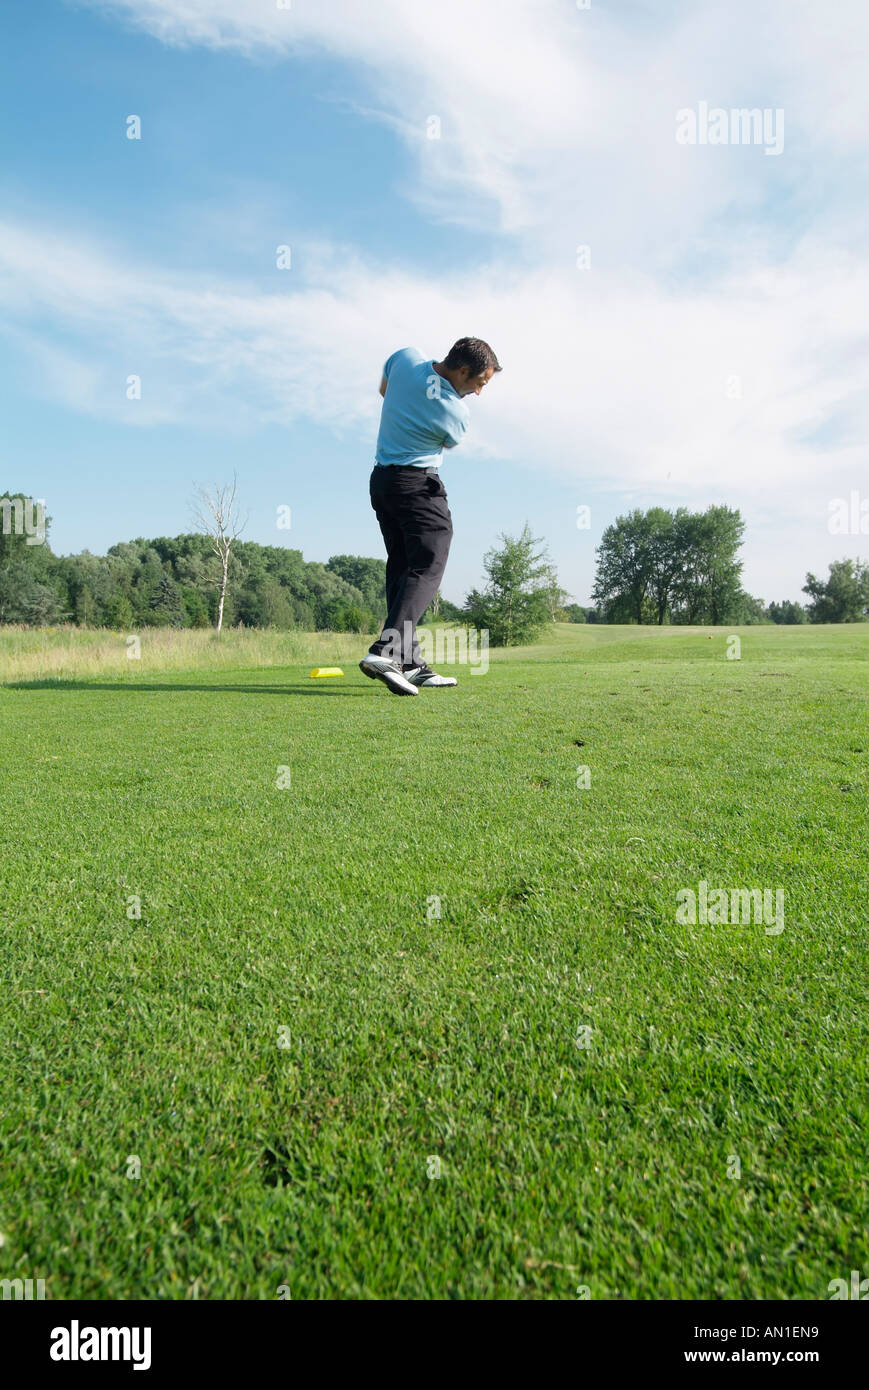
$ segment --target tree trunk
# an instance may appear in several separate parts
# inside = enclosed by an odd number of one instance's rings
[[[228,557],[225,557],[223,563],[223,569],[220,593],[218,616],[217,626],[216,630],[218,635],[221,633],[222,627],[225,597],[228,575]]]

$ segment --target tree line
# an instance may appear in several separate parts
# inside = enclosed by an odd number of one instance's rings
[[[44,626],[66,623],[131,631],[152,626],[207,628],[224,625],[368,633],[379,630],[385,617],[385,561],[378,558],[335,554],[325,564],[304,560],[301,551],[244,541],[235,536],[225,554],[210,533],[128,541],[112,546],[106,555],[54,556],[47,541],[51,518],[45,518],[43,539],[27,533],[11,503],[21,494],[0,494],[0,622]],[[733,624],[860,621],[869,611],[869,567],[858,560],[833,561],[827,581],[807,575],[807,606],[788,600],[767,605],[743,591],[738,553],[745,528],[739,511],[713,506],[702,513],[656,508],[619,517],[603,532],[591,607],[570,602],[543,543],[525,526],[519,537],[502,536],[483,558],[484,582],[456,606],[438,594],[422,621],[454,621],[489,630],[492,646],[532,642],[550,622]]]
[[[222,563],[208,534],[186,534],[170,538],[138,539],[111,546],[104,557],[84,551],[76,555],[54,556],[46,539],[51,518],[45,518],[46,541],[28,545],[29,536],[5,523],[6,512],[0,520],[0,622],[45,625],[64,623],[132,631],[141,627],[209,628],[217,626],[222,590]],[[385,562],[379,559],[336,554],[325,564],[305,560],[299,550],[236,540],[229,555],[223,624],[307,630],[372,631],[384,614]]]
[[[704,511],[692,513],[685,508],[634,510],[607,526],[597,551],[597,570],[593,594],[597,604],[596,619],[607,622],[707,625],[820,622],[829,623],[861,621],[869,612],[869,565],[856,558],[832,562],[826,581],[808,573],[803,590],[811,600],[805,606],[791,600],[767,603],[743,590],[741,579],[742,563],[738,557],[746,526],[738,510],[723,506],[711,506]]]

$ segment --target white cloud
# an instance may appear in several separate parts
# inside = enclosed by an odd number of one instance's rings
[[[783,269],[750,266],[715,289],[678,293],[641,274],[539,268],[519,273],[501,264],[455,276],[448,285],[311,247],[312,282],[294,289],[291,272],[276,273],[280,288],[273,293],[239,283],[144,265],[23,226],[0,224],[0,277],[8,331],[32,335],[29,323],[49,319],[66,348],[53,380],[61,396],[68,401],[70,353],[88,365],[88,389],[79,406],[110,419],[133,420],[122,384],[132,371],[143,377],[143,400],[135,404],[135,423],[177,421],[209,428],[249,429],[304,417],[336,430],[375,433],[379,363],[398,343],[441,354],[460,332],[486,334],[506,369],[475,406],[477,448],[601,487],[647,488],[681,497],[725,485],[752,494],[786,494],[803,482],[854,479],[869,420],[865,319],[869,272],[851,257],[807,242]],[[823,449],[823,424],[844,410],[848,428]]]
[[[561,0],[443,0],[435,7],[398,0],[363,5],[356,0],[294,0],[290,9],[225,0],[90,0],[94,6],[172,44],[228,49],[255,60],[323,51],[348,65],[348,100],[362,110],[355,88],[362,87],[379,113],[417,151],[419,179],[416,196],[433,215],[515,234],[540,255],[568,255],[576,240],[592,241],[611,263],[650,264],[676,256],[692,236],[715,220],[761,209],[775,179],[799,202],[815,177],[831,193],[830,168],[864,150],[869,100],[861,66],[869,38],[869,14],[862,0],[839,0],[833,12],[811,0],[731,0],[724,6],[609,5],[595,0],[587,11]],[[770,160],[757,149],[686,149],[675,142],[675,111],[703,99],[713,105],[785,108],[786,157]],[[441,117],[442,139],[426,139],[427,116]],[[720,249],[727,250],[727,226],[720,227]]]

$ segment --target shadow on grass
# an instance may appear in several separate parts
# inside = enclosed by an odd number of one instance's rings
[[[46,679],[5,683],[1,688],[13,690],[52,690],[57,692],[78,691],[111,691],[116,693],[135,692],[153,693],[202,692],[322,696],[365,696],[371,693],[367,689],[326,687],[318,683],[287,685],[232,685],[210,684],[118,682],[111,683],[86,680],[60,680]]]

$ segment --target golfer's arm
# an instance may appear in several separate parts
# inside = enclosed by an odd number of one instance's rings
[[[379,390],[381,397],[385,397],[387,386],[387,380],[386,376],[383,376]]]

